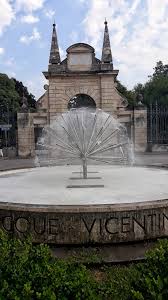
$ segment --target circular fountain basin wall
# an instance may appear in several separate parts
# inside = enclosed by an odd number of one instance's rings
[[[81,170],[79,166],[61,166],[37,168],[26,170],[9,171],[0,173],[0,227],[4,230],[22,238],[27,234],[31,234],[34,242],[43,242],[60,245],[91,244],[108,244],[124,242],[133,242],[146,239],[168,236],[168,171],[163,169],[159,169],[136,167],[119,167],[99,165],[89,166],[88,179],[82,179]]]

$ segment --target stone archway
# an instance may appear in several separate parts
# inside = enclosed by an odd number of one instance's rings
[[[96,104],[93,98],[90,96],[86,94],[77,94],[71,98],[68,103],[68,109],[84,107],[96,108]]]

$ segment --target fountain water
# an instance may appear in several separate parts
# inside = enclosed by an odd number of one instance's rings
[[[46,152],[43,156],[44,150],[47,150],[47,159],[48,163],[54,159],[58,164],[58,160],[66,160],[70,163],[79,159],[82,163],[83,169],[83,178],[87,179],[87,168],[88,160],[109,163],[131,163],[133,160],[130,143],[127,134],[125,127],[118,122],[113,116],[99,109],[95,110],[86,108],[81,108],[79,109],[73,109],[54,118],[49,126],[45,127],[42,135],[38,142],[38,146],[42,149],[38,153],[38,160],[40,165],[44,165],[44,156],[46,164]]]

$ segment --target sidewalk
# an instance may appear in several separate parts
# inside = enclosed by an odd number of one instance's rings
[[[162,153],[156,152],[154,153],[140,153],[135,155],[135,164],[141,166],[163,166],[168,167],[168,153]],[[0,158],[0,171],[2,171],[14,169],[26,168],[30,168],[34,167],[34,159],[20,159],[18,158],[14,159]]]
[[[135,163],[136,165],[153,166],[163,166],[168,167],[168,152],[153,152],[151,153],[147,152],[145,153],[140,153],[135,155]]]
[[[20,159],[18,158],[14,159],[0,158],[0,171],[2,171],[14,169],[30,168],[34,167],[34,159]]]

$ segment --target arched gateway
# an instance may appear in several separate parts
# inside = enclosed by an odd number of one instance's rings
[[[96,104],[93,98],[89,96],[86,94],[78,94],[76,95],[69,100],[68,105],[68,109],[76,108],[87,107],[92,108],[96,108]]]
[[[144,150],[146,146],[146,112],[142,111],[134,111],[135,123],[132,122],[133,112],[126,109],[126,99],[116,90],[116,78],[119,72],[113,68],[112,54],[107,23],[105,20],[105,26],[101,60],[95,56],[95,49],[91,46],[85,43],[78,43],[70,46],[67,50],[67,57],[61,62],[55,24],[53,24],[53,29],[51,47],[49,59],[48,71],[42,73],[48,81],[48,85],[45,85],[46,92],[40,98],[37,102],[37,113],[29,114],[24,113],[18,114],[18,149],[19,155],[23,157],[28,156],[33,156],[35,153],[35,133],[38,133],[44,125],[49,124],[54,116],[65,111],[69,108],[74,105],[78,107],[90,105],[95,107],[100,108],[106,112],[111,113],[123,123],[124,123],[129,127],[131,132],[136,133],[136,143],[140,148]],[[139,121],[136,126],[136,118],[140,118],[144,120],[142,125]]]

